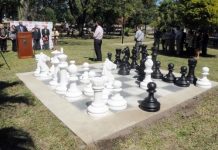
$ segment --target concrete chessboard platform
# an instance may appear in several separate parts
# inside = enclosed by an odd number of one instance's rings
[[[147,91],[139,88],[134,77],[137,74],[131,69],[131,74],[127,76],[121,76],[117,74],[117,69],[113,72],[115,79],[121,81],[123,85],[121,95],[127,100],[128,106],[126,110],[120,111],[109,111],[108,115],[101,118],[93,118],[87,114],[87,109],[88,105],[92,102],[93,98],[88,97],[84,96],[76,101],[72,102],[68,102],[66,98],[62,95],[57,94],[48,84],[48,81],[41,81],[36,78],[33,74],[33,72],[23,73],[16,74],[38,99],[59,119],[70,129],[78,136],[87,144],[89,144],[101,140],[117,136],[122,133],[125,129],[130,128],[141,123],[145,123],[156,119],[163,114],[167,112],[170,112],[173,108],[177,108],[181,105],[189,102],[192,98],[209,90],[196,87],[193,84],[189,87],[178,87],[171,83],[166,83],[160,80],[153,80],[157,85],[155,96],[161,104],[161,109],[157,112],[146,112],[141,110],[138,106],[141,101],[148,95]],[[94,71],[100,75],[102,68],[102,64],[92,64],[89,69]],[[83,73],[81,66],[78,66],[79,74]],[[79,81],[78,86],[82,91],[83,85]],[[218,82],[212,82],[213,87],[218,85]],[[164,74],[168,71],[162,71]],[[176,76],[180,76],[178,73]]]

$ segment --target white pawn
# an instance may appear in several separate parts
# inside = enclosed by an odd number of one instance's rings
[[[76,83],[78,79],[77,74],[76,76],[77,70],[77,66],[75,65],[75,61],[70,61],[71,65],[68,68],[68,70],[70,74],[69,81],[70,79],[70,86],[66,93],[66,98],[69,99],[67,100],[71,102],[77,100],[82,96],[82,92],[80,90],[77,86],[77,83]]]
[[[80,82],[85,83],[89,82],[88,79],[89,81],[88,74],[89,69],[89,65],[86,61],[84,64],[83,62],[83,68],[84,72],[80,77]]]
[[[151,73],[153,72],[152,68],[153,64],[153,62],[151,58],[151,56],[147,56],[147,60],[145,62],[145,70],[144,71],[146,75],[145,74],[145,78],[140,84],[140,88],[145,89],[147,89],[147,85],[149,82],[153,82],[151,78]]]
[[[203,67],[202,70],[202,78],[197,80],[196,85],[197,87],[206,88],[211,88],[212,87],[212,83],[208,80],[207,76],[209,75],[209,68],[207,67]]]
[[[86,83],[84,84],[86,84],[83,90],[84,94],[84,95],[89,96],[94,96],[94,91],[92,87],[92,81],[91,83],[92,78],[96,76],[96,73],[94,71],[90,71],[88,74],[88,78]]]
[[[110,109],[113,110],[117,111],[118,110],[123,110],[127,108],[127,103],[125,99],[120,95],[120,93],[122,90],[122,83],[120,81],[116,80],[115,80],[113,84],[114,89],[113,90],[112,92],[114,93],[112,97],[109,99],[107,103],[108,103]]]
[[[104,87],[104,82],[105,84],[104,78],[100,77],[95,77],[90,81],[92,81],[94,93],[94,101],[90,104],[92,105],[89,105],[87,110],[89,115],[93,116],[94,117],[100,117],[105,116],[108,112],[108,107],[105,103],[102,98],[102,91]]]

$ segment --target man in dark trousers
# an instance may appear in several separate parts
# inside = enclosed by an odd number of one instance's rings
[[[47,30],[47,24],[46,26],[45,24],[44,29],[42,29],[42,35],[43,45],[43,49],[49,49],[49,38],[50,32],[48,28]]]
[[[32,30],[33,45],[33,49],[36,50],[41,50],[40,40],[41,38],[41,32],[37,25],[35,25],[35,26]]]
[[[7,48],[7,43],[8,31],[6,26],[2,25],[0,25],[0,45],[1,51],[6,52]]]
[[[96,21],[96,27],[95,31],[93,35],[94,41],[94,47],[97,58],[96,57],[95,61],[102,61],[102,56],[101,49],[103,34],[103,29],[100,25],[100,22],[98,21]]]
[[[27,32],[28,31],[26,27],[26,26],[23,25],[21,21],[19,21],[19,25],[17,26],[16,27],[16,31],[19,32]]]

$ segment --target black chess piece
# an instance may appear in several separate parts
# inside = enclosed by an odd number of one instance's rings
[[[122,60],[122,64],[121,62],[120,68],[118,72],[118,74],[123,75],[129,75],[130,73],[130,68],[128,64],[128,58],[129,60],[128,56],[124,55],[123,59]]]
[[[132,59],[131,65],[131,69],[136,69],[137,65],[138,67],[137,60],[137,52],[135,47],[133,47],[132,52],[131,60]]]
[[[177,78],[174,83],[176,85],[182,87],[189,87],[190,85],[189,81],[187,80],[185,76],[187,72],[187,67],[186,66],[182,66],[181,68],[181,72],[179,73],[181,73],[181,77]]]
[[[150,112],[155,112],[160,110],[160,104],[154,96],[154,94],[156,91],[156,83],[152,82],[148,83],[147,87],[148,87],[147,91],[149,95],[143,100],[139,106],[142,110]]]
[[[119,68],[122,62],[121,59],[121,54],[122,50],[120,49],[116,49],[115,60],[114,62],[117,66]]]
[[[122,59],[122,62],[125,62],[130,70],[131,68],[131,64],[129,62],[130,54],[130,50],[128,46],[122,50],[122,53],[124,53],[124,55]]]
[[[153,66],[152,66],[152,70],[155,70],[156,69],[157,53],[155,50],[153,50],[153,52],[152,52],[152,61],[153,61]],[[153,48],[154,49],[154,48]]]
[[[110,52],[107,53],[107,57],[111,62],[112,60],[112,53]]]
[[[173,83],[175,80],[175,75],[173,73],[174,68],[174,64],[170,63],[168,65],[168,73],[161,79],[164,81],[169,83]]]
[[[148,55],[147,50],[147,45],[142,45],[141,54],[140,66],[139,64],[136,68],[136,72],[140,72],[138,71],[143,70],[144,72],[145,66],[144,64],[146,60]]]
[[[162,79],[163,75],[160,70],[161,61],[160,63],[160,61],[156,61],[155,65],[156,65],[155,69],[151,75],[152,78],[157,79]]]
[[[189,58],[191,59],[188,59],[188,64],[189,68],[188,75],[187,74],[186,78],[191,84],[196,84],[197,79],[195,75],[195,69],[197,62],[197,60],[193,58]]]
[[[142,45],[141,48],[142,46],[141,51],[141,60],[145,59],[145,61],[148,55],[147,49],[147,45]]]

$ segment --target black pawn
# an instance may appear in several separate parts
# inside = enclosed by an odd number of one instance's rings
[[[150,112],[155,112],[160,110],[160,104],[154,96],[155,91],[156,92],[155,88],[156,90],[156,83],[152,82],[150,82],[149,84],[148,82],[147,88],[148,86],[147,92],[149,93],[148,97],[147,97],[143,100],[139,106],[142,110]]]
[[[121,60],[121,54],[122,50],[120,49],[116,49],[115,59],[114,63],[118,66],[116,67],[120,67],[122,61]]]
[[[132,52],[131,60],[132,59],[131,65],[131,69],[136,69],[137,65],[138,67],[137,60],[137,52],[135,47],[133,47]]]
[[[112,60],[112,53],[110,52],[107,53],[107,57],[111,62]]]
[[[190,58],[188,61],[189,70],[188,74],[186,78],[191,84],[196,84],[197,79],[195,75],[195,69],[197,62],[197,60],[193,58]]]
[[[160,61],[156,61],[155,65],[156,65],[155,69],[152,74],[151,73],[152,78],[157,79],[162,79],[163,75],[160,70],[161,61],[160,63]]]
[[[169,70],[168,74],[167,74],[161,79],[164,81],[169,83],[173,83],[175,80],[175,75],[173,73],[174,68],[174,64],[170,63],[168,65],[168,72]]]
[[[189,87],[190,85],[189,81],[187,80],[185,76],[187,72],[187,67],[186,66],[182,66],[181,68],[181,72],[179,73],[181,73],[181,77],[176,79],[175,81],[175,85],[182,87]]]

